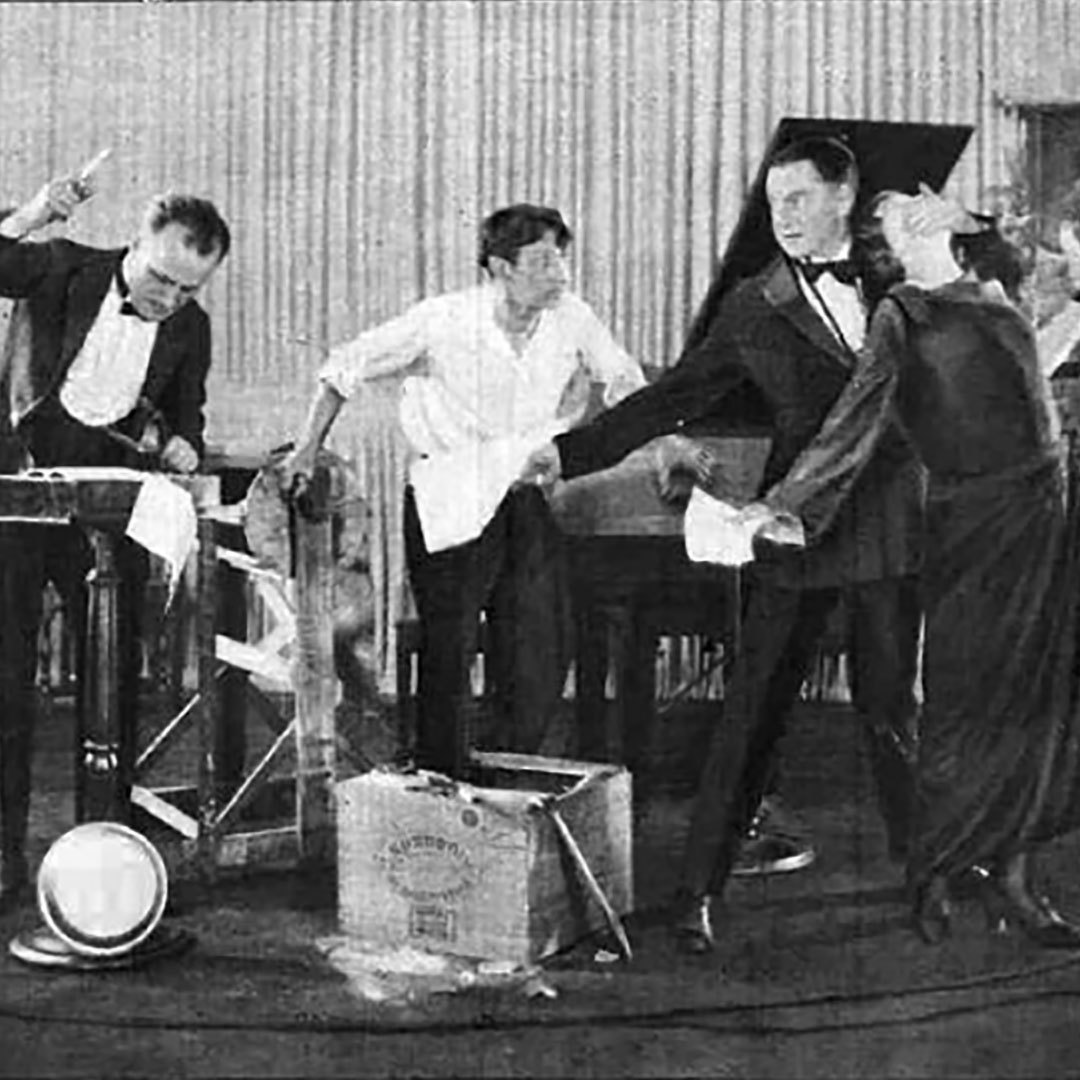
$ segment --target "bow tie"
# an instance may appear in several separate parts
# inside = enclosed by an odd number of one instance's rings
[[[124,300],[121,304],[119,310],[120,315],[133,317],[142,321],[147,321],[137,310],[133,304],[128,300]]]
[[[832,261],[814,262],[803,262],[799,264],[801,270],[808,281],[813,284],[823,274],[828,272],[839,282],[846,285],[856,285],[859,279],[859,271],[851,259],[841,259]]]

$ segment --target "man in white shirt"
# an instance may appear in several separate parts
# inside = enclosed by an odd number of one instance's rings
[[[186,195],[163,195],[150,203],[136,239],[128,249],[101,250],[61,239],[36,244],[23,239],[57,219],[66,219],[93,191],[86,178],[64,177],[47,183],[33,198],[0,220],[0,295],[17,299],[0,368],[0,468],[7,473],[32,464],[41,467],[134,465],[187,473],[196,470],[203,447],[205,382],[210,363],[210,320],[193,299],[229,251],[229,228],[209,201]],[[29,801],[37,634],[45,582],[53,581],[78,642],[80,692],[86,615],[85,576],[92,563],[88,542],[77,529],[0,523],[0,911],[20,901],[28,893],[29,876],[25,850]],[[121,724],[132,726],[137,716],[138,624],[146,559],[132,543],[117,548],[120,585],[118,620]],[[130,776],[130,762],[120,762],[121,776]]]
[[[519,204],[496,211],[482,223],[479,261],[487,280],[475,287],[421,301],[396,318],[331,351],[303,434],[281,473],[288,489],[310,478],[316,454],[346,399],[365,381],[388,375],[404,375],[399,418],[413,456],[405,505],[406,557],[421,625],[421,641],[416,757],[421,766],[460,775],[471,748],[465,721],[469,663],[476,645],[481,613],[486,612],[490,653],[485,659],[496,692],[497,744],[503,748],[535,753],[561,696],[567,661],[563,629],[568,615],[561,538],[540,490],[511,486],[527,453],[581,418],[590,382],[604,385],[603,404],[611,405],[645,384],[639,365],[620,348],[586,303],[567,291],[566,250],[573,236],[556,209]]]

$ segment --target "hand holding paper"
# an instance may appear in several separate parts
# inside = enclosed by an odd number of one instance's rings
[[[805,539],[801,523],[794,516],[780,513],[762,503],[752,503],[740,509],[709,495],[699,488],[694,488],[683,520],[687,555],[691,560],[717,563],[729,566],[741,566],[754,560],[753,543],[759,537],[774,543],[805,547]]]

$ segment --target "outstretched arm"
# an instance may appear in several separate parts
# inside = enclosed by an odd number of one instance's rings
[[[656,382],[633,393],[583,427],[575,429],[557,437],[552,452],[558,461],[558,474],[566,479],[610,467],[634,450],[660,435],[676,433],[686,424],[714,411],[731,392],[748,379],[737,345],[721,328],[665,372]]]
[[[893,412],[905,339],[904,317],[897,303],[887,299],[880,305],[872,321],[866,346],[860,351],[854,375],[830,411],[817,435],[798,457],[785,477],[769,491],[762,501],[773,517],[796,517],[803,525],[807,541],[812,543],[826,533],[888,426]]]

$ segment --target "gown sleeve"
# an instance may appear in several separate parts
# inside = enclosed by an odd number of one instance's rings
[[[857,354],[854,374],[828,414],[823,425],[786,474],[765,496],[764,502],[776,512],[800,519],[807,543],[813,544],[828,530],[882,436],[894,418],[900,369],[906,346],[906,322],[899,303],[887,297],[873,315],[865,346]]]

